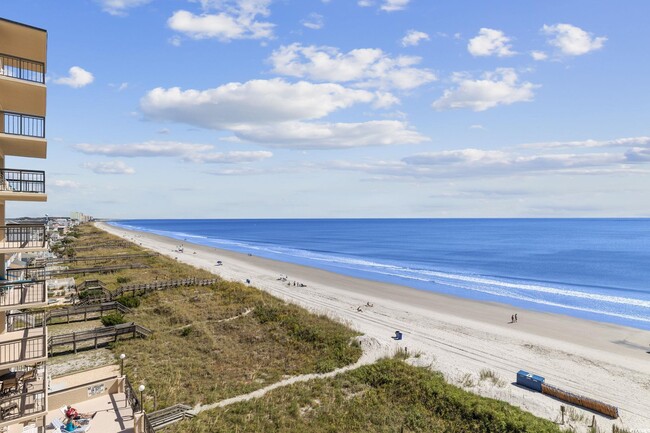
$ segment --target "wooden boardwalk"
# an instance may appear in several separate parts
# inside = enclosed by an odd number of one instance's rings
[[[101,243],[87,246],[79,246],[77,247],[73,245],[72,246],[76,251],[80,251],[91,250],[99,248],[116,247],[132,247],[136,244],[126,241],[112,241],[110,242]]]
[[[221,279],[217,278],[209,279],[187,278],[188,279],[168,280],[155,281],[150,283],[137,284],[121,286],[113,292],[110,292],[102,282],[98,280],[84,281],[82,290],[77,290],[78,294],[85,290],[96,290],[99,294],[93,297],[89,297],[78,303],[78,305],[85,305],[109,302],[117,299],[122,296],[141,296],[153,292],[177,287],[198,286],[206,286],[217,283]]]
[[[114,312],[125,314],[129,313],[130,309],[118,302],[113,301],[96,304],[80,305],[65,308],[53,309],[48,312],[46,318],[48,325],[51,325],[59,323],[68,323],[78,321],[84,321],[101,318],[107,313]],[[54,319],[66,319],[53,323]]]
[[[89,349],[96,349],[101,346],[116,342],[120,339],[125,338],[147,337],[151,335],[152,331],[134,323],[124,324],[65,334],[48,337],[48,350],[49,356],[54,356],[61,353],[72,352],[76,354],[78,350]],[[61,349],[57,354],[55,349]]]
[[[56,276],[77,275],[79,274],[84,275],[88,273],[110,273],[125,269],[143,269],[148,268],[151,266],[137,263],[132,264],[124,265],[103,266],[99,266],[84,268],[69,269],[65,270],[51,271],[49,273],[50,276]]]
[[[92,256],[69,258],[63,258],[63,257],[47,259],[47,264],[62,264],[66,263],[89,262],[93,262],[114,260],[131,259],[142,258],[146,258],[158,256],[158,253],[138,253],[136,254],[122,254],[99,256]]]

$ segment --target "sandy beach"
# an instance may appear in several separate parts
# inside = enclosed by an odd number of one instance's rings
[[[506,401],[547,419],[559,421],[561,401],[513,385],[517,371],[521,369],[546,377],[546,383],[617,406],[621,417],[615,421],[596,414],[597,425],[604,431],[611,431],[612,424],[639,432],[650,432],[650,345],[650,332],[642,330],[572,318],[567,316],[527,311],[500,304],[474,301],[412,289],[407,287],[359,279],[310,268],[183,242],[184,253],[174,251],[181,242],[175,239],[113,227],[104,223],[97,223],[98,227],[150,249],[196,267],[208,270],[228,280],[244,282],[250,279],[250,284],[275,296],[347,324],[353,328],[390,346],[399,346],[419,355],[416,362],[442,372],[448,380],[482,395]],[[586,431],[594,413],[576,408],[576,413],[584,414],[585,420],[570,422],[581,431]],[[501,385],[479,379],[479,372],[484,369],[493,370],[502,380]],[[391,339],[397,329],[403,333],[404,340],[397,342]],[[518,315],[518,323],[509,323],[513,313]],[[294,280],[306,286],[293,285]]]

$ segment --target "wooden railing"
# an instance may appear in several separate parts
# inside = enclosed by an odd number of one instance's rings
[[[156,281],[152,283],[139,284],[123,286],[119,287],[116,291],[112,293],[113,298],[123,296],[128,294],[133,296],[138,295],[143,295],[148,293],[171,288],[190,286],[207,286],[216,283],[221,280],[217,278],[209,279],[186,278],[188,279]]]
[[[183,419],[193,417],[194,415],[190,413],[193,407],[181,404],[176,404],[176,405],[154,412],[147,414],[147,420],[151,427],[151,431],[156,431],[164,428],[176,422],[183,420]],[[149,433],[149,430],[144,429],[148,433]]]
[[[188,279],[168,280],[155,281],[150,283],[137,284],[121,286],[113,292],[110,292],[106,289],[101,291],[100,295],[93,297],[89,297],[80,301],[78,305],[86,305],[100,303],[104,303],[118,298],[122,296],[141,296],[153,292],[171,288],[193,286],[206,286],[217,283],[219,278],[209,279],[186,278]],[[106,288],[100,281],[98,286],[84,285],[85,290],[93,290],[99,287]],[[77,288],[78,293],[84,291]]]
[[[75,247],[75,250],[79,251],[92,250],[99,248],[114,247],[133,247],[134,245],[133,243],[126,241],[113,241],[91,245]]]
[[[124,265],[104,266],[100,266],[85,268],[80,268],[63,270],[59,270],[50,272],[50,276],[73,275],[80,274],[84,275],[88,273],[110,273],[125,269],[145,269],[151,267],[143,264],[133,263],[135,264]]]
[[[63,334],[49,337],[47,345],[50,356],[55,356],[54,349],[61,346],[70,348],[75,354],[80,349],[97,348],[101,345],[117,342],[120,336],[125,336],[133,338],[140,337],[147,337],[151,335],[152,331],[134,323],[128,323],[119,325],[97,328],[90,330]],[[78,346],[83,343],[92,343],[83,347]]]
[[[100,256],[92,256],[69,258],[60,257],[47,259],[47,263],[50,264],[68,263],[87,262],[93,262],[128,259],[143,258],[154,257],[158,255],[157,253],[140,253],[138,254],[123,254]]]
[[[70,323],[72,316],[74,321],[74,317],[83,315],[83,319],[76,319],[86,321],[89,319],[98,318],[102,317],[106,312],[111,312],[113,311],[125,314],[130,313],[131,310],[120,303],[115,301],[98,304],[80,305],[50,310],[47,315],[47,322],[51,325],[54,320],[52,319],[66,318],[65,323]],[[89,314],[95,314],[99,313],[99,317],[89,317]]]

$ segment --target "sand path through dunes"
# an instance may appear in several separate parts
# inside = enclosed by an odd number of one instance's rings
[[[206,269],[226,279],[241,282],[250,279],[252,285],[286,301],[294,303],[316,313],[325,314],[380,342],[394,343],[390,337],[398,330],[403,331],[404,339],[394,344],[401,348],[408,348],[409,353],[422,353],[421,360],[426,360],[452,383],[463,384],[476,393],[506,401],[547,419],[555,420],[559,417],[561,401],[512,385],[519,368],[543,376],[549,384],[618,406],[622,417],[615,421],[597,415],[598,426],[610,432],[612,423],[631,429],[650,429],[650,412],[646,409],[650,398],[650,354],[646,353],[650,343],[650,332],[642,330],[582,320],[566,316],[513,309],[506,305],[473,301],[377,282],[353,278],[315,269],[217,249],[146,233],[129,231],[100,223],[99,227],[153,250],[197,267]],[[502,386],[478,379],[482,369],[492,370],[502,381]],[[510,315],[518,311],[518,324],[509,324]],[[181,242],[185,245],[184,253],[173,252]],[[306,287],[292,286],[292,281],[303,283]],[[281,275],[288,276],[289,283],[278,279]],[[585,417],[591,420],[592,413],[584,411]],[[580,425],[577,431],[586,431],[586,425]],[[374,307],[364,307],[369,301]],[[218,260],[224,264],[215,267]]]
[[[215,403],[203,405],[197,405],[190,413],[195,415],[201,412],[219,407],[224,407],[236,403],[262,397],[268,392],[278,388],[302,382],[318,379],[330,378],[342,373],[358,368],[361,366],[371,364],[384,357],[392,356],[397,349],[395,345],[391,345],[373,338],[365,336],[357,337],[363,352],[362,355],[356,363],[340,368],[328,373],[299,375],[288,378],[247,394],[242,395],[223,400]]]

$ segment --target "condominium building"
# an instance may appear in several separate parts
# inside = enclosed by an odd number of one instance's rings
[[[32,267],[17,267],[12,264],[12,256],[25,252],[42,251],[46,249],[45,225],[9,224],[5,219],[6,207],[12,201],[46,201],[44,172],[23,168],[28,158],[45,158],[47,147],[45,136],[46,90],[45,80],[47,41],[47,32],[42,29],[0,18],[0,431],[44,431],[47,406],[46,360],[47,356],[47,331],[43,308],[48,304],[44,269]]]

